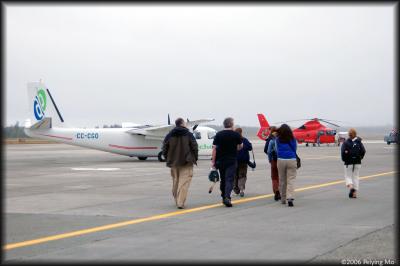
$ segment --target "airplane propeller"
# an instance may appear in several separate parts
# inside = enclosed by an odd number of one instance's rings
[[[170,122],[170,115],[168,113],[168,125],[172,124]]]

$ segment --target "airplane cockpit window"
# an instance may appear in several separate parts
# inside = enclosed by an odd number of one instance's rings
[[[215,137],[216,133],[215,131],[209,131],[208,134],[208,139],[213,139]]]
[[[194,131],[193,134],[196,140],[197,139],[201,139],[201,133],[198,131]]]

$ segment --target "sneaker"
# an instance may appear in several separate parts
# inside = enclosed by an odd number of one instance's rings
[[[244,197],[244,192],[242,190],[240,193],[240,197]]]
[[[231,200],[227,198],[224,198],[223,200],[223,204],[227,207],[231,207],[234,205],[231,204]]]
[[[293,207],[294,205],[293,204],[293,200],[288,200],[288,207]]]
[[[349,194],[349,198],[353,198],[353,194],[355,191],[355,189],[353,188],[351,188]]]

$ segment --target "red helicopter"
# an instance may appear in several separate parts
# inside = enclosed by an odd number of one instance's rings
[[[325,143],[327,144],[331,143],[335,143],[336,130],[329,128],[325,126],[318,121],[321,121],[339,127],[339,126],[324,119],[314,118],[308,121],[301,126],[293,130],[294,136],[299,144],[306,143],[306,147],[310,142],[314,146]],[[261,127],[258,132],[257,135],[260,139],[264,140],[268,137],[270,125],[263,114],[257,114]],[[299,120],[290,120],[293,121],[301,121]],[[300,120],[306,120],[305,118]],[[290,122],[289,120],[285,122]]]

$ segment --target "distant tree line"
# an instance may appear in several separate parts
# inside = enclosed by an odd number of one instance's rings
[[[28,138],[30,137],[26,135],[22,126],[19,126],[19,122],[16,122],[16,124],[11,126],[4,127],[3,130],[4,138]]]

